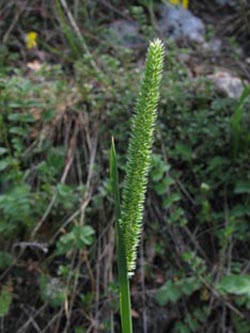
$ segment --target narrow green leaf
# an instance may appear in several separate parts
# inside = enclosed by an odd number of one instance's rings
[[[12,293],[9,289],[7,285],[3,285],[5,286],[2,286],[2,289],[0,293],[0,317],[3,317],[7,315],[9,311],[10,305],[11,307],[12,297]]]
[[[112,141],[110,153],[110,178],[112,191],[114,199],[115,207],[116,229],[117,256],[118,266],[119,281],[120,291],[120,307],[122,326],[122,333],[132,333],[132,323],[131,312],[130,295],[128,275],[125,244],[123,233],[120,223],[121,211],[120,199],[118,174],[116,153],[115,148],[114,140],[112,137]]]

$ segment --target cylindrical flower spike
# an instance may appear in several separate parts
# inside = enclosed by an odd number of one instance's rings
[[[132,127],[130,140],[128,150],[125,181],[122,199],[121,228],[123,232],[124,236],[127,264],[129,275],[132,275],[135,267],[136,255],[138,245],[140,237],[143,212],[143,206],[145,199],[147,180],[151,157],[151,152],[153,140],[153,131],[155,126],[157,106],[159,98],[159,88],[162,75],[164,52],[164,47],[161,40],[157,39],[151,43],[148,50],[144,74],[132,121]]]

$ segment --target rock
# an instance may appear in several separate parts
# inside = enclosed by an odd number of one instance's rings
[[[205,42],[202,46],[204,50],[210,53],[215,56],[216,56],[220,55],[222,46],[222,43],[220,39],[216,38],[213,39],[208,42]]]
[[[231,6],[235,6],[236,5],[236,1],[234,0],[215,0],[215,3],[222,6],[227,5]]]
[[[234,76],[229,72],[225,70],[221,70],[216,73],[208,77],[213,81],[215,89],[216,92],[222,96],[225,97],[233,98],[238,99],[241,95],[244,89],[242,81],[240,78]]]
[[[181,6],[175,6],[168,4],[164,4],[161,9],[161,17],[158,23],[159,30],[163,35],[165,37],[171,38],[177,40],[185,39],[189,41],[199,43],[203,43],[204,41],[205,28],[204,24],[202,20],[192,14],[189,10],[185,9]]]
[[[140,35],[139,30],[139,24],[133,21],[126,20],[121,19],[116,21],[109,25],[109,38],[111,38],[113,42],[113,43],[117,43],[125,47],[130,48],[135,48],[142,45],[145,41],[144,37]]]

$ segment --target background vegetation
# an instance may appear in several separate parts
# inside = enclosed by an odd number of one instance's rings
[[[134,105],[140,79],[141,67],[148,41],[158,34],[155,19],[159,14],[161,1],[46,1],[19,0],[15,1],[0,1],[0,156],[0,333],[51,332],[57,333],[120,332],[117,278],[115,260],[113,203],[111,197],[108,164],[111,135],[116,138],[120,173],[123,174],[127,147],[129,123]],[[210,22],[216,22],[218,7],[211,1],[190,1],[190,9],[199,16],[208,15],[206,41],[223,32],[231,33],[229,37],[222,36],[224,48],[218,60],[197,46],[164,40],[167,50],[156,135],[142,239],[137,269],[131,283],[134,332],[163,332],[190,333],[229,332],[248,333],[250,325],[250,268],[249,263],[250,249],[250,181],[249,88],[247,84],[240,100],[219,96],[207,74],[215,70],[215,64],[221,62],[236,70],[241,77],[249,80],[249,69],[243,65],[242,59],[248,56],[247,43],[248,11],[242,12],[241,8],[227,9],[219,14],[226,18],[216,30]],[[144,40],[137,48],[127,48],[109,36],[109,24],[123,18],[138,22]],[[188,64],[180,60],[188,56],[192,61]],[[245,54],[237,52],[239,43]],[[201,63],[203,71],[197,71]]]

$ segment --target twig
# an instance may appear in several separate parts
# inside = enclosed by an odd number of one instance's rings
[[[53,317],[48,323],[45,327],[41,332],[42,333],[47,333],[47,330],[55,320],[59,317],[61,317],[61,316],[63,312],[63,307],[61,307],[60,311],[54,316]],[[56,330],[53,330],[53,332],[56,332]]]
[[[244,315],[235,307],[228,301],[219,294],[216,289],[211,286],[202,276],[199,276],[199,278],[203,283],[211,292],[217,299],[223,299],[224,302],[226,306],[232,310],[233,312],[239,316],[241,317],[239,318],[244,318]]]
[[[60,2],[65,11],[67,15],[71,25],[78,37],[82,44],[84,50],[89,57],[91,65],[97,72],[101,72],[96,63],[93,59],[93,57],[90,52],[83,38],[79,28],[77,25],[75,20],[72,14],[69,9],[66,1],[64,0],[60,0]]]
[[[27,248],[28,247],[35,247],[39,249],[45,253],[49,252],[48,251],[48,245],[47,243],[31,242],[18,242],[13,245],[13,248],[18,247],[22,248],[23,249]]]
[[[23,4],[22,2],[22,7],[20,7],[20,5],[17,6],[19,10],[16,14],[13,20],[8,29],[4,35],[2,41],[3,44],[6,44],[9,36],[12,31],[16,25],[20,16],[27,6],[27,2],[26,0]]]
[[[69,304],[65,303],[65,313],[67,318],[64,330],[62,331],[66,333],[67,333],[69,329],[70,324],[70,320],[73,308],[74,300],[75,300],[76,292],[79,276],[80,267],[81,261],[79,257],[78,260],[77,267],[74,269],[76,259],[78,251],[76,251],[78,250],[74,251],[73,256],[70,267],[70,272],[68,276],[67,283],[67,290],[68,292],[71,287],[72,283],[72,276],[74,276],[73,285],[73,287],[71,291],[71,296]]]
[[[31,316],[22,327],[21,325],[21,328],[18,329],[17,333],[23,333],[30,324],[32,320],[33,319],[37,316],[46,308],[47,304],[48,303],[46,303],[42,305],[40,309],[36,311],[36,312],[31,319]]]
[[[63,174],[60,181],[61,184],[64,184],[66,180],[69,171],[74,159],[76,147],[76,141],[77,135],[79,131],[79,123],[77,122],[74,129],[74,132],[70,141],[69,148],[67,154],[66,163]],[[33,230],[31,234],[31,239],[33,239],[38,231],[41,227],[47,218],[56,201],[58,194],[59,193],[55,193],[50,202],[43,216],[39,222],[37,224]]]
[[[36,330],[37,332],[42,333],[41,329],[40,328],[36,322],[35,323],[34,317],[31,316],[28,310],[25,309],[25,307],[23,307],[23,310],[29,318],[30,324],[33,324],[33,326]],[[20,333],[22,332],[23,333],[23,331],[20,331]]]
[[[239,0],[240,6],[240,8],[241,14],[245,22],[247,30],[247,33],[250,34],[250,23],[248,19],[247,12],[247,7],[243,0]]]
[[[53,242],[60,233],[63,228],[64,228],[74,220],[80,215],[81,216],[80,221],[80,225],[84,225],[84,217],[85,211],[91,199],[92,193],[91,186],[91,182],[93,175],[93,170],[97,147],[97,137],[92,141],[94,141],[93,146],[93,150],[90,147],[90,151],[92,150],[92,153],[90,159],[88,174],[86,184],[86,188],[85,192],[80,208],[69,217],[59,229],[55,234],[49,242]]]

